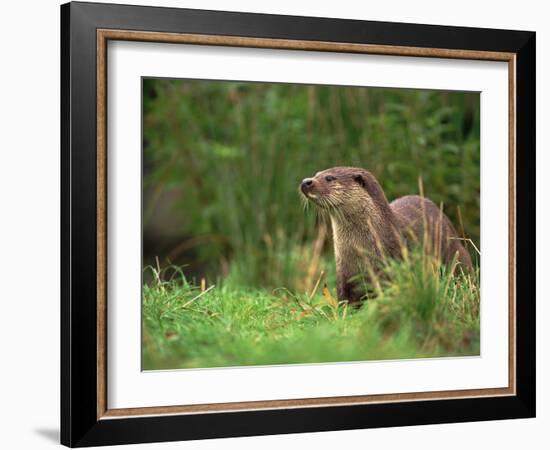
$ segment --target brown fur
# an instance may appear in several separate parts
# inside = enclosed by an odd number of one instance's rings
[[[454,228],[447,216],[428,199],[418,196],[403,196],[389,203],[379,183],[371,173],[361,168],[347,167],[335,167],[317,173],[315,177],[303,180],[301,188],[303,195],[329,214],[333,232],[334,246],[337,274],[337,295],[340,300],[358,301],[365,293],[354,279],[360,274],[374,275],[386,257],[400,257],[407,242],[414,241],[423,243],[423,248],[448,265],[456,257],[460,264],[468,268],[472,265],[470,256],[460,241]]]

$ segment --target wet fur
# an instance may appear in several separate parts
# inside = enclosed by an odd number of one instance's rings
[[[337,275],[337,295],[340,300],[357,301],[366,294],[357,277],[365,273],[371,281],[386,257],[400,257],[405,246],[412,241],[423,243],[423,248],[447,264],[452,262],[456,256],[458,263],[467,268],[472,266],[470,256],[458,238],[456,231],[447,216],[429,199],[415,195],[401,197],[389,203],[379,183],[371,173],[361,168],[347,167],[335,167],[318,173],[311,179],[311,186],[302,189],[304,196],[329,215],[332,227]],[[334,178],[327,182],[327,177]]]

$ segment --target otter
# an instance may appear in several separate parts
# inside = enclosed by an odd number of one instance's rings
[[[332,228],[337,275],[337,296],[339,300],[346,300],[351,303],[361,300],[366,293],[357,280],[358,276],[376,273],[386,258],[402,258],[404,248],[412,242],[423,243],[422,248],[447,265],[454,261],[466,270],[472,268],[472,262],[469,254],[462,244],[454,227],[446,215],[430,200],[421,196],[409,195],[398,198],[389,203],[377,179],[368,170],[352,167],[334,167],[317,173],[314,177],[304,179],[299,186],[303,196],[329,215]]]

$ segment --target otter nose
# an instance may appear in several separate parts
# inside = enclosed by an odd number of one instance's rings
[[[309,178],[306,178],[302,181],[301,186],[302,190],[304,191],[309,189],[313,183],[313,179]]]

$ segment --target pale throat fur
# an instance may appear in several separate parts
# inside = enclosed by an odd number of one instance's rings
[[[386,257],[393,257],[397,255],[401,245],[395,217],[389,212],[384,211],[371,197],[367,192],[361,192],[361,201],[343,210],[329,210],[329,214],[332,230],[335,260],[338,269],[337,274],[339,288],[348,281],[348,275],[364,274],[374,271],[379,262]]]

